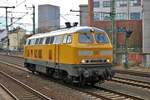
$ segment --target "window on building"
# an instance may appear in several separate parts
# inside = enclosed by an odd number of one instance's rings
[[[104,20],[111,20],[111,17],[109,13],[94,13],[94,19],[95,21]]]
[[[125,13],[117,13],[116,15],[116,19],[119,20],[123,20],[127,19],[127,14]]]
[[[133,6],[141,6],[141,0],[131,0],[130,5]]]
[[[126,32],[126,28],[124,27],[117,27],[117,32],[124,33]]]
[[[118,8],[119,7],[127,7],[127,0],[117,0],[116,4]]]
[[[103,14],[103,20],[110,20],[111,16],[110,18],[110,14],[104,13]]]
[[[103,20],[104,18],[103,17],[103,13],[99,13],[99,20]]]
[[[111,1],[103,1],[103,7],[111,7]]]
[[[100,20],[100,14],[98,13],[94,13],[94,20],[96,21]]]
[[[130,14],[130,19],[133,20],[139,20],[140,18],[140,12],[134,12]]]
[[[94,3],[94,8],[99,8],[100,6],[100,2],[98,1],[94,1],[93,5]]]

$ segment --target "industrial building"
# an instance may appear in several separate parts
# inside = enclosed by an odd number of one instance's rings
[[[44,5],[39,5],[38,8],[38,32],[46,32],[58,29],[60,28],[60,8],[57,6],[46,4]]]

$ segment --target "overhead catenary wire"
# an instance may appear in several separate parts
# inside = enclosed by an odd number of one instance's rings
[[[25,0],[21,1],[21,2],[17,4],[17,2],[16,3],[16,7],[17,7],[25,3],[27,1]],[[16,0],[16,1],[17,1],[17,0]]]
[[[2,0],[0,1],[8,5],[10,3],[6,2],[6,1],[7,0]]]
[[[25,14],[12,23],[9,25],[7,26],[9,27],[20,20],[24,17],[27,16],[25,15],[29,13],[27,13]]]
[[[61,15],[59,16],[62,17],[64,20],[69,21],[68,19]]]

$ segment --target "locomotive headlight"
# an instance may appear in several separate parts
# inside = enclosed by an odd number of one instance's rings
[[[83,59],[82,58],[81,63],[85,64],[87,62],[85,61],[87,60]]]
[[[108,62],[106,63],[110,63],[110,60],[109,59],[105,60]]]

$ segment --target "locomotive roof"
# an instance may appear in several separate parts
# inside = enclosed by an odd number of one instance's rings
[[[28,38],[28,39],[41,38],[51,36],[53,36],[65,34],[69,34],[77,32],[82,32],[80,33],[85,32],[91,32],[93,30],[96,32],[106,32],[103,30],[95,27],[81,26],[79,27],[75,27],[63,29],[58,30],[49,32],[36,34]]]

